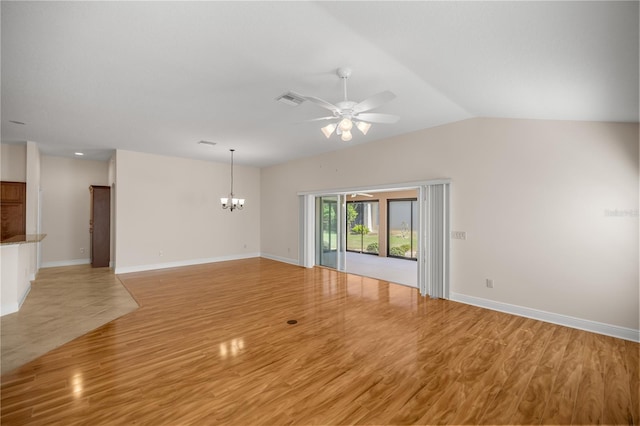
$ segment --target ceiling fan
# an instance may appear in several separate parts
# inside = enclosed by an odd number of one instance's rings
[[[375,113],[367,112],[392,100],[397,96],[389,91],[384,91],[373,96],[361,102],[357,102],[349,101],[347,97],[347,79],[351,76],[352,72],[351,68],[342,67],[337,69],[336,74],[343,80],[344,94],[344,100],[334,105],[322,99],[312,96],[302,96],[304,99],[332,112],[332,116],[321,117],[307,121],[337,120],[334,122],[320,129],[328,139],[335,132],[344,141],[350,141],[352,137],[351,131],[354,125],[364,134],[366,135],[370,128],[372,123],[396,123],[400,117],[389,114]]]

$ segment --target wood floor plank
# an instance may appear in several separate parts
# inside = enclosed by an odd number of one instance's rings
[[[531,329],[516,327],[509,333],[510,337],[506,343],[504,349],[488,371],[474,384],[474,388],[470,393],[469,397],[460,405],[457,413],[450,423],[453,424],[480,424],[481,419],[487,406],[496,396],[501,391],[504,384],[518,366],[520,361],[528,351],[533,341],[531,338],[533,334]],[[523,318],[514,318],[513,325],[514,326],[524,323]],[[529,322],[532,320],[525,320]]]
[[[46,424],[151,424],[155,425],[200,424],[492,424],[529,423],[557,424],[638,421],[638,344],[449,301],[419,297],[416,289],[321,268],[305,269],[265,259],[257,258],[119,276],[140,307],[0,377],[0,423],[9,425]]]
[[[553,388],[555,378],[557,377],[559,368],[570,337],[570,330],[566,328],[556,328],[548,343],[532,377],[522,397],[514,415],[510,421],[513,424],[539,424],[545,409],[547,401]]]
[[[620,340],[605,336],[600,337],[607,341],[605,347],[606,353],[604,373],[604,395],[603,420],[605,424],[634,424],[633,406],[631,400],[630,376],[626,362],[626,353],[625,342]]]
[[[625,354],[627,370],[629,375],[628,377],[630,385],[630,398],[632,406],[632,412],[634,424],[639,425],[640,423],[640,345],[625,340]]]
[[[508,424],[516,409],[535,371],[539,361],[554,331],[554,326],[544,323],[539,325],[537,331],[533,337],[533,343],[529,346],[528,350],[519,361],[517,365],[495,397],[489,402],[481,419],[481,423],[487,423]]]
[[[570,424],[572,419],[577,396],[578,387],[582,376],[583,360],[583,352],[585,345],[586,332],[573,329],[570,332],[570,337],[564,352],[562,360],[543,414],[540,423],[545,424]]]
[[[604,385],[604,377],[605,363],[603,342],[597,335],[589,333],[585,338],[586,343],[583,355],[583,367],[576,400],[576,407],[581,407],[580,410],[574,408],[572,423],[580,425],[585,424],[602,424],[603,420],[605,388]]]

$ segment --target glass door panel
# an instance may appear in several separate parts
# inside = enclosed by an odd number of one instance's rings
[[[336,269],[338,269],[338,248],[339,244],[338,221],[338,196],[328,196],[326,197],[316,197],[316,264]]]

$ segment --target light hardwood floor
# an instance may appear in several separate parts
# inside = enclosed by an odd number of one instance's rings
[[[206,424],[539,424],[637,424],[640,419],[639,396],[639,344],[447,301],[419,297],[416,289],[319,268],[305,269],[264,259],[250,259],[120,276],[141,307],[1,377],[1,412],[3,424]]]

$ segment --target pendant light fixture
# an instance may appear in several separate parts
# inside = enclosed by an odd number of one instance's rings
[[[229,196],[225,198],[220,198],[221,204],[223,209],[230,209],[230,211],[236,210],[236,209],[240,210],[244,208],[245,199],[234,198],[233,187],[233,157],[235,149],[230,149],[231,155],[231,188]]]

